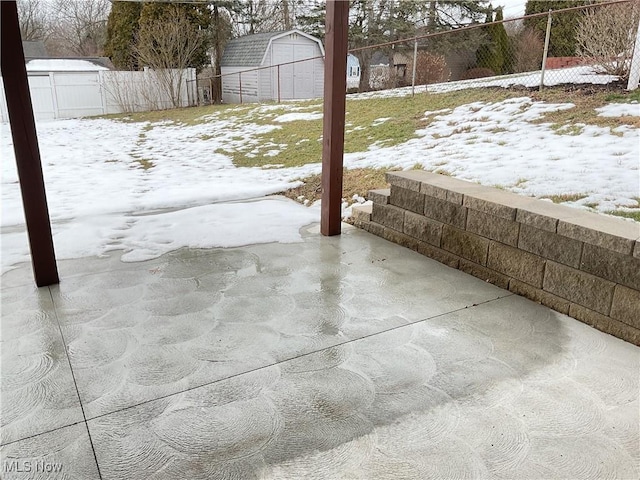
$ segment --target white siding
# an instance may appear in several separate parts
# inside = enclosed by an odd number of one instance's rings
[[[221,67],[222,81],[222,99],[224,103],[250,103],[259,101],[258,88],[258,70],[248,71],[252,69],[240,67]]]
[[[258,70],[259,86],[259,101],[263,102],[265,101],[278,100],[277,72],[275,68],[270,68],[266,69]]]
[[[324,93],[324,58],[321,58],[313,60],[314,66],[314,98],[322,98]],[[320,54],[319,48],[317,53]]]

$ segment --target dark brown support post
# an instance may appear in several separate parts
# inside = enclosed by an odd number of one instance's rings
[[[323,128],[322,183],[321,232],[325,236],[337,235],[341,234],[341,216],[345,115],[346,97],[346,67],[347,53],[349,0],[328,0],[326,8],[325,49],[326,53],[324,71],[324,105]]]
[[[2,74],[21,191],[35,279],[38,287],[59,283],[43,176],[34,118],[19,27],[16,0],[1,0],[0,5],[0,70]]]

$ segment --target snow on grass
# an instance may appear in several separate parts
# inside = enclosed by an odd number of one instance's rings
[[[517,85],[527,87],[539,87],[541,78],[541,71],[514,74],[459,81],[416,86],[412,91],[412,87],[405,87],[380,91],[376,91],[352,94],[347,98],[356,99],[385,98],[411,96],[413,91],[417,94],[426,92],[437,93],[442,93],[473,88],[500,87],[507,88]],[[606,84],[616,81],[619,77],[597,73],[591,66],[582,66],[562,69],[546,70],[544,80],[544,86],[552,86],[570,83],[577,84]]]
[[[530,124],[547,112],[571,108],[572,104],[548,104],[523,97],[492,104],[469,104],[435,116],[428,127],[417,132],[420,137],[392,147],[382,147],[371,151],[345,154],[345,165],[349,168],[367,167],[378,168],[398,167],[411,170],[417,163],[427,170],[435,170],[458,178],[491,186],[497,186],[520,194],[540,197],[563,193],[581,193],[585,195],[576,205],[597,205],[598,210],[606,211],[625,206],[637,206],[640,147],[639,130],[631,128],[619,128],[612,135],[609,129],[585,124],[578,135],[560,135],[547,124]]]
[[[297,121],[306,121],[322,119],[324,115],[320,112],[313,112],[309,113],[289,113],[281,115],[272,120],[279,123],[283,123]]]
[[[373,121],[371,125],[373,127],[380,125],[392,119],[390,118],[392,117],[381,117],[383,118],[378,118]]]
[[[635,116],[640,116],[640,104],[636,102],[634,103],[610,104],[600,108],[595,108],[599,116],[608,117]]]
[[[320,218],[317,208],[306,209],[292,201],[270,199],[241,204],[224,202],[253,199],[300,185],[296,180],[321,172],[320,162],[289,168],[235,167],[229,156],[219,153],[221,149],[250,151],[260,146],[256,135],[283,127],[255,117],[256,107],[224,110],[224,114],[211,114],[187,125],[168,122],[127,122],[105,119],[78,119],[38,123],[38,133],[58,259],[102,254],[112,249],[126,250],[125,260],[147,259],[180,247],[233,246],[259,242],[296,241],[299,228]],[[417,137],[395,146],[368,145],[366,150],[345,155],[345,167],[423,168],[526,195],[571,199],[572,206],[594,206],[602,212],[638,208],[638,182],[640,150],[639,130],[628,125],[613,129],[590,125],[572,125],[571,129],[559,129],[551,123],[538,123],[545,113],[572,108],[572,104],[549,104],[522,97],[494,103],[477,102],[449,109],[426,112],[427,126],[416,132]],[[2,157],[2,270],[29,257],[11,137],[7,124],[0,127],[0,153]],[[298,108],[294,105],[269,106],[262,114],[274,116]],[[273,149],[288,148],[274,143]],[[348,200],[344,213],[349,214]]]

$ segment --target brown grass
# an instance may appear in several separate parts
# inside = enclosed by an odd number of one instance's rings
[[[359,168],[357,169],[344,170],[343,179],[343,198],[350,200],[355,194],[366,198],[369,190],[385,188],[388,188],[385,178],[386,169]],[[319,174],[300,179],[305,185],[281,193],[291,199],[301,202],[297,199],[302,196],[309,201],[309,205],[321,198],[322,191],[321,184],[321,176]]]
[[[540,119],[531,123],[552,123],[559,129],[577,124],[593,125],[613,129],[622,126],[629,126],[640,129],[640,117],[623,116],[619,117],[600,117],[594,109],[610,104],[611,92],[601,88],[586,88],[566,89],[560,88],[546,89],[541,92],[528,92],[532,99],[552,103],[573,103],[575,107],[565,110],[547,113]]]

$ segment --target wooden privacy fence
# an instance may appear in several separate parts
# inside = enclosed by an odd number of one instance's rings
[[[164,109],[169,108],[191,106],[197,104],[197,93],[195,89],[195,69],[190,68],[183,70],[173,70],[113,71],[109,70],[76,72],[29,72],[28,81],[36,120],[47,120]],[[4,89],[0,88],[0,121],[7,122],[8,118]]]

